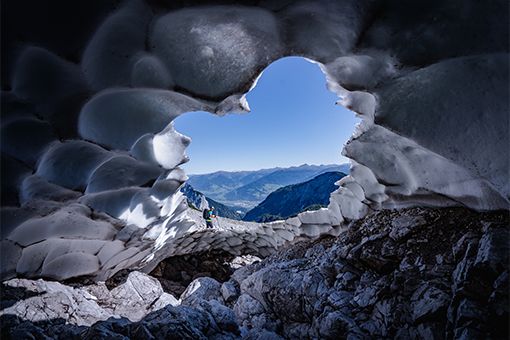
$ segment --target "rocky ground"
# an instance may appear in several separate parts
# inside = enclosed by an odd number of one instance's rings
[[[4,282],[1,317],[2,338],[120,339],[125,338],[150,339],[162,338],[171,339],[277,339],[282,337],[292,339],[370,339],[374,338],[401,339],[508,339],[508,284],[509,212],[478,213],[462,208],[434,209],[411,208],[398,211],[381,211],[352,223],[348,231],[336,238],[330,237],[292,245],[264,259],[233,271],[232,258],[226,255],[208,254],[193,257],[168,259],[151,273],[155,278],[137,271],[108,282],[84,286],[19,279]]]

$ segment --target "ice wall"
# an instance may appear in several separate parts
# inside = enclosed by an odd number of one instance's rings
[[[245,6],[224,1],[179,2],[130,0],[121,3],[78,1],[72,5],[58,1],[46,8],[45,24],[25,12],[25,2],[6,1],[7,20],[2,55],[2,251],[1,278],[20,276],[65,279],[82,275],[102,280],[125,268],[148,270],[167,256],[213,248],[264,255],[285,243],[322,234],[339,234],[349,220],[361,218],[372,209],[418,205],[446,206],[461,205],[480,210],[508,209],[510,193],[508,158],[509,133],[508,70],[508,3],[504,1],[416,1],[411,6],[394,0],[290,1],[251,1]],[[184,152],[191,139],[174,130],[171,120],[185,112],[203,110],[219,114],[249,109],[244,96],[262,70],[273,61],[287,55],[298,55],[319,62],[327,78],[328,87],[340,97],[338,103],[347,107],[364,119],[342,152],[352,160],[351,175],[341,180],[337,191],[332,194],[328,209],[304,213],[287,221],[214,234],[198,230],[178,189],[187,177],[178,166],[188,160]]]

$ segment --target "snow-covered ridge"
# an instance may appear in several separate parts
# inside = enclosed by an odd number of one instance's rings
[[[79,61],[66,60],[56,48],[64,43],[52,34],[21,43],[8,41],[17,51],[9,55],[10,90],[2,92],[2,253],[1,278],[20,276],[65,279],[83,275],[103,280],[124,268],[148,270],[167,256],[217,247],[234,252],[252,252],[261,255],[297,238],[340,233],[350,220],[360,218],[375,208],[417,205],[447,206],[462,205],[479,210],[509,209],[508,158],[509,133],[508,70],[508,19],[495,2],[459,1],[457,7],[425,2],[419,11],[392,3],[350,1],[300,1],[282,7],[263,3],[259,6],[202,6],[177,9],[154,8],[141,0],[130,0],[108,15],[82,45]],[[203,110],[220,114],[249,109],[244,94],[251,88],[260,72],[273,61],[288,55],[300,55],[321,64],[330,89],[339,95],[339,102],[364,119],[343,151],[352,161],[351,175],[339,181],[339,189],[332,194],[329,207],[280,222],[229,231],[203,231],[192,217],[178,188],[187,180],[179,165],[188,160],[184,152],[191,139],[174,130],[171,120],[188,111]],[[404,16],[410,20],[403,22],[397,18]],[[462,17],[455,14],[462,7]]]

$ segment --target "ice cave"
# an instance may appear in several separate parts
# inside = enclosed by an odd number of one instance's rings
[[[509,138],[509,3],[502,0],[486,1],[464,0],[399,2],[394,0],[202,0],[50,1],[2,1],[1,189],[1,274],[2,282],[1,331],[4,338],[269,339],[508,339],[508,236],[510,203]],[[190,140],[174,128],[173,119],[186,112],[203,111],[223,115],[250,110],[246,95],[268,64],[287,56],[300,56],[319,64],[339,102],[362,120],[341,153],[351,162],[350,174],[339,181],[327,207],[271,223],[241,223],[223,231],[203,229],[179,189],[188,179],[182,168]],[[190,276],[180,296],[162,283],[162,276],[184,271],[194,263],[199,268],[242,256],[256,256],[261,260],[238,268],[224,277]]]

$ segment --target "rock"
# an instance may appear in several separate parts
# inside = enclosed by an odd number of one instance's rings
[[[392,230],[389,235],[393,240],[398,241],[402,240],[408,236],[415,228],[418,228],[426,224],[426,221],[420,216],[409,216],[403,215],[405,216],[400,216],[392,220]]]
[[[180,303],[172,294],[164,293],[155,301],[150,309],[150,311],[155,311],[165,307],[168,305],[174,306],[174,307],[179,305]]]
[[[463,259],[458,263],[453,273],[453,285],[452,289],[455,291],[465,286],[469,288],[468,283],[473,280],[470,280],[473,273],[472,269],[476,254],[478,246],[478,241],[473,241],[466,246],[466,248]],[[477,287],[473,291],[479,291]]]
[[[125,340],[129,339],[129,329],[130,321],[125,318],[114,318],[112,317],[107,320],[96,323],[83,333],[82,338],[87,340],[98,339],[106,339]]]
[[[111,290],[111,295],[116,302],[114,305],[114,312],[119,315],[126,317],[132,321],[137,321],[143,318],[148,312],[151,305],[155,303],[161,304],[164,300],[159,300],[163,294],[163,290],[159,282],[155,279],[147,275],[140,272],[131,272],[128,276],[126,282]]]
[[[428,284],[425,284],[417,289],[411,298],[413,302],[413,307],[412,317],[415,322],[422,322],[425,320],[436,319],[443,320],[450,300],[450,298],[448,294],[441,290]]]
[[[282,333],[288,338],[294,339],[299,338],[310,338],[312,335],[313,330],[312,330],[310,325],[306,323],[292,322],[290,323],[286,323],[284,324],[284,328]]]
[[[365,324],[365,330],[367,324],[371,324],[373,329],[370,332],[371,335],[383,336],[384,337],[388,336],[388,332],[391,327],[395,324],[395,315],[398,315],[398,308],[395,306],[397,305],[394,298],[391,299],[383,300],[377,302],[374,306],[370,320]]]
[[[340,312],[333,312],[326,315],[322,320],[320,324],[320,330],[319,328],[320,335],[326,339],[337,339],[345,336],[351,329],[356,327],[356,324],[353,319]]]
[[[485,324],[486,312],[484,308],[474,301],[469,299],[463,299],[459,304],[457,310],[456,323],[455,321],[456,328],[461,327]]]
[[[478,251],[474,265],[479,269],[481,269],[492,278],[496,278],[497,274],[508,268],[509,250],[510,249],[509,240],[508,226],[500,226],[493,224],[488,224],[485,229],[486,230],[480,241]]]
[[[238,325],[236,321],[236,316],[233,310],[223,305],[216,300],[212,300],[208,301],[204,301],[200,303],[200,307],[202,308],[210,314],[211,314],[219,328],[226,331],[237,334],[239,333],[239,329]]]
[[[83,287],[74,288],[55,282],[48,282],[41,280],[35,281],[15,279],[5,282],[9,291],[13,289],[23,289],[34,294],[17,294],[16,299],[21,301],[14,301],[1,311],[2,315],[13,314],[33,322],[39,322],[47,320],[62,320],[71,324],[89,326],[98,321],[105,320],[113,316],[120,316],[129,322],[141,320],[149,313],[163,308],[168,305],[176,305],[180,303],[171,295],[163,292],[161,286],[157,280],[139,272],[131,272],[127,278],[126,282],[109,291],[104,283],[100,283]],[[111,334],[111,328],[121,322],[125,327],[125,323],[111,318],[108,322],[96,326],[88,332],[88,336],[92,338],[99,334]]]
[[[465,328],[459,328],[455,329],[454,338],[457,339],[479,339],[483,338],[483,333],[475,329],[467,327],[463,327]]]
[[[477,244],[479,238],[477,234],[473,232],[469,231],[462,236],[453,247],[452,249],[453,255],[455,260],[458,261],[463,257],[466,251],[467,246],[472,243],[473,243]]]
[[[74,324],[88,326],[99,320],[104,320],[111,316],[111,313],[97,304],[95,297],[83,290],[71,288],[56,282],[46,282],[42,280],[34,281],[23,279],[13,279],[4,283],[11,287],[23,288],[31,292],[38,294],[19,301],[7,308],[3,309],[0,313],[1,315],[12,314],[21,317],[25,320],[36,322],[54,319],[68,320]]]
[[[265,330],[254,329],[243,335],[243,339],[250,340],[283,340],[284,338],[273,332]]]
[[[241,294],[234,306],[234,311],[238,319],[243,320],[249,319],[255,315],[261,314],[265,312],[263,305],[257,300],[247,294]]]
[[[357,290],[353,300],[358,306],[362,307],[366,307],[375,303],[377,299],[377,288],[373,287],[368,287],[361,289]]]
[[[488,305],[490,306],[488,319],[492,329],[494,330],[494,334],[504,336],[507,331],[506,325],[509,315],[509,276],[508,271],[505,271],[497,278],[493,285],[494,289],[488,300]]]
[[[231,303],[237,299],[239,295],[239,292],[234,283],[227,281],[227,282],[223,283],[221,287],[221,293],[223,298],[226,303]]]
[[[221,294],[221,284],[217,281],[211,278],[205,277],[201,277],[192,281],[181,296],[182,305],[193,306],[200,304],[200,300],[204,300],[208,301],[212,300],[223,301],[223,298]]]
[[[345,291],[333,291],[328,297],[327,302],[331,304],[333,308],[338,309],[348,306],[353,298],[353,294],[349,292]]]
[[[170,337],[177,339],[207,339],[206,334],[209,333],[215,334],[219,329],[211,322],[210,316],[207,313],[185,306],[178,307],[168,306],[158,311],[151,313],[141,321],[136,329],[133,329],[133,337],[138,338],[138,334],[147,332],[157,339],[162,339]]]
[[[440,339],[444,337],[444,333],[442,329],[435,324],[430,324],[426,323],[424,324],[420,324],[416,329],[418,337],[422,339]]]
[[[37,339],[48,340],[53,339],[46,334],[49,332],[46,332],[43,325],[39,326],[33,323],[24,321],[16,316],[10,315],[1,315],[2,337],[13,339]]]

